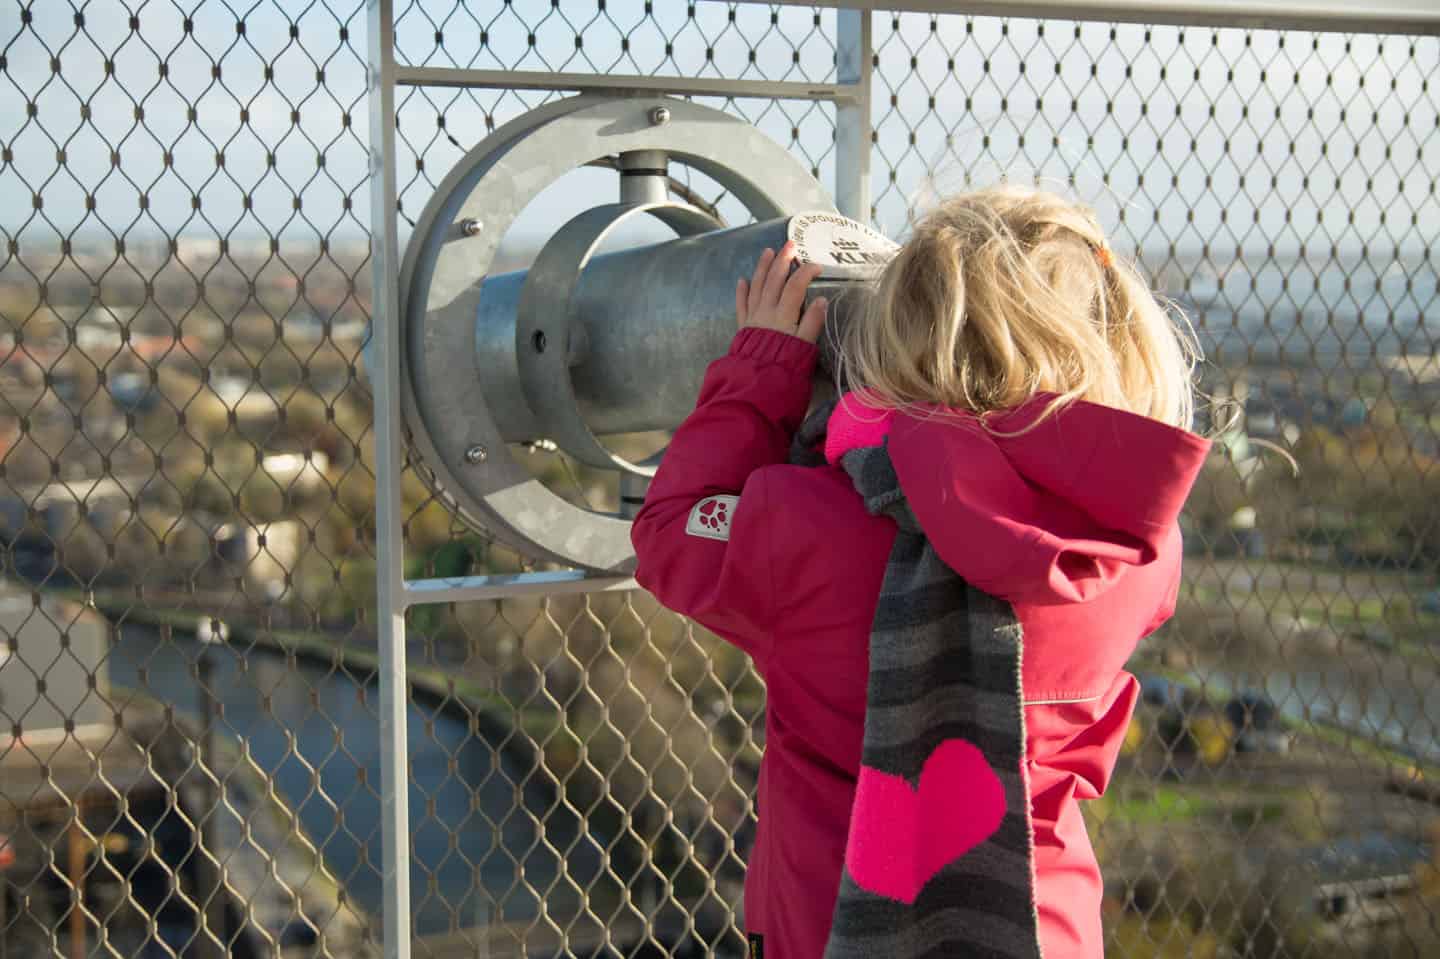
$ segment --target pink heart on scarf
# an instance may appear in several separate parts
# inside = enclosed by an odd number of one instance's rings
[[[1004,788],[981,752],[973,743],[957,738],[942,742],[925,762],[916,790],[903,778],[861,765],[846,852],[846,865],[856,885],[872,893],[912,905],[923,887],[938,871],[990,837],[997,830],[1005,812]]]

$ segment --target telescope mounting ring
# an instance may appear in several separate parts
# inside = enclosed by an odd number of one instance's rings
[[[621,574],[634,568],[628,518],[581,508],[551,491],[510,451],[505,426],[493,414],[485,392],[487,381],[518,379],[520,370],[481,369],[477,359],[476,316],[500,241],[525,206],[558,178],[595,160],[634,151],[656,151],[709,177],[731,194],[758,221],[835,207],[803,163],[749,124],[721,111],[670,97],[584,94],[540,106],[504,124],[467,153],[441,182],[416,222],[402,265],[400,289],[402,408],[412,456],[439,497],[466,522],[532,558]],[[552,312],[537,329],[546,335],[547,349],[538,355],[528,341],[509,362],[533,366],[524,391],[531,420],[553,431],[564,419],[570,422],[561,445],[572,450],[597,441],[575,413],[566,362],[571,323]],[[664,213],[680,231],[697,231],[709,217],[690,207],[666,203]],[[489,452],[478,465],[466,452],[479,447]],[[651,119],[660,108],[669,112],[669,121],[658,125]],[[468,221],[485,224],[478,233],[464,226]],[[624,469],[610,456],[605,466]]]
[[[517,311],[516,350],[522,386],[545,434],[579,462],[647,477],[654,476],[658,455],[640,464],[630,462],[607,449],[586,425],[575,395],[568,365],[575,293],[583,269],[603,240],[625,221],[639,214],[653,215],[684,237],[720,229],[724,225],[693,207],[670,203],[622,203],[594,207],[569,220],[545,245],[529,271]]]

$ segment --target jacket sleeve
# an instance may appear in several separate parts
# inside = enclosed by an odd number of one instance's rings
[[[806,412],[818,349],[811,343],[777,331],[747,328],[737,334],[728,353],[709,367],[695,409],[675,433],[631,530],[637,557],[636,580],[665,606],[690,617],[759,659],[767,656],[777,600],[771,536],[773,509],[762,467],[786,463],[793,436]]]

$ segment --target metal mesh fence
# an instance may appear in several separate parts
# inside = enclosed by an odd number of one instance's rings
[[[363,354],[370,298],[363,3],[11,2],[0,10],[0,557],[0,956],[378,953],[381,892],[376,691],[372,421]],[[1439,953],[1440,632],[1440,367],[1436,347],[1440,150],[1440,39],[875,14],[872,215],[893,236],[937,195],[1007,176],[1066,188],[1098,206],[1115,239],[1191,317],[1208,356],[1202,385],[1220,412],[1203,425],[1220,440],[1187,512],[1187,573],[1177,615],[1131,662],[1145,689],[1113,786],[1085,811],[1105,875],[1108,954],[1120,956],[1425,956]],[[740,955],[743,864],[754,834],[753,792],[763,738],[764,687],[742,655],[638,593],[513,598],[410,611],[412,884],[416,955]],[[397,56],[410,65],[833,82],[834,11],[717,4],[415,2],[397,5]],[[548,93],[414,88],[398,97],[402,223],[413,219],[452,164],[496,126],[550,98]],[[409,572],[437,576],[529,569],[523,559],[460,525],[411,471],[403,489]],[[747,118],[832,181],[834,108],[818,102],[700,99]],[[504,246],[505,265],[522,265],[548,230],[614,187],[613,172],[584,169],[548,192]],[[567,495],[602,506],[615,492],[559,453],[536,447],[535,470]],[[686,183],[733,222],[744,213],[699,173]]]

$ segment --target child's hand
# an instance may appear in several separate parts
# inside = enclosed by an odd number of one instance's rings
[[[788,240],[777,255],[768,248],[762,253],[751,281],[740,278],[736,291],[736,307],[739,328],[754,327],[774,330],[798,337],[812,343],[817,341],[825,321],[827,302],[824,298],[817,298],[801,313],[808,285],[821,273],[822,268],[815,264],[804,264],[789,272],[795,253],[795,244]]]

